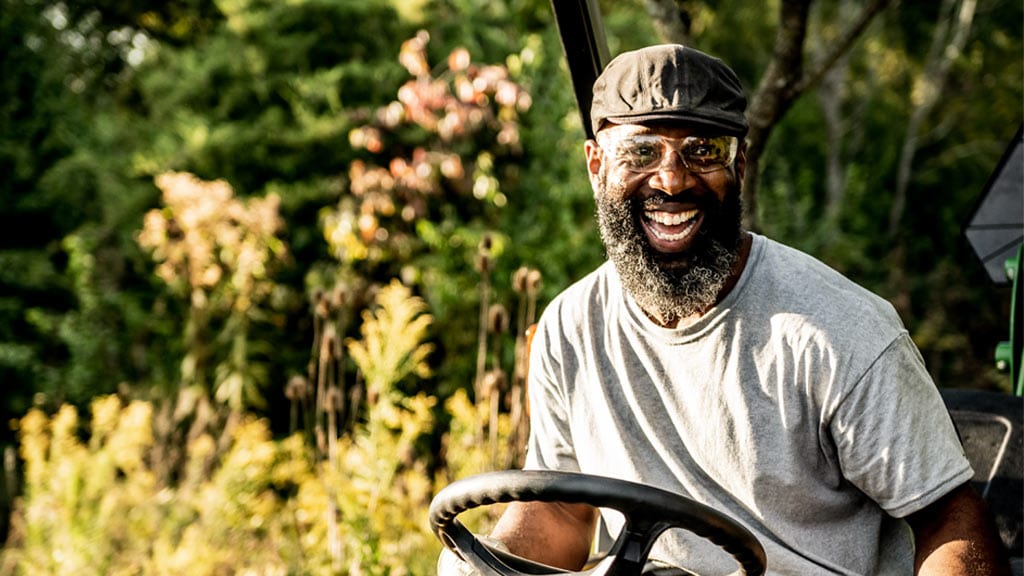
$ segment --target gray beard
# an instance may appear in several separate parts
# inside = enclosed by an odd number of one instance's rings
[[[602,171],[599,178],[596,202],[598,225],[608,258],[613,263],[625,288],[644,311],[665,322],[676,322],[681,319],[702,315],[715,304],[731,273],[738,256],[741,234],[741,205],[738,185],[731,188],[721,204],[703,205],[704,221],[692,249],[684,255],[673,256],[657,253],[650,246],[640,223],[643,211],[643,199],[608,200],[609,197],[622,198],[621,190],[609,190],[606,174]]]

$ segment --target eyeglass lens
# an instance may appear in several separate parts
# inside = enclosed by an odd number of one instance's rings
[[[677,139],[651,134],[637,134],[620,139],[613,148],[617,158],[627,169],[637,172],[654,172],[660,168],[664,160],[673,150],[677,152],[688,170],[699,173],[707,173],[722,169],[734,162],[738,147],[738,138],[731,136],[708,137],[692,136]]]

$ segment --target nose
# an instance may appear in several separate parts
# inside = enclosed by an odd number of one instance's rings
[[[675,195],[694,185],[695,177],[691,171],[686,168],[677,152],[672,151],[661,163],[657,170],[651,177],[649,181],[650,186],[669,195]]]

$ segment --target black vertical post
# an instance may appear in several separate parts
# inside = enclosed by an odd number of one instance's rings
[[[594,136],[590,122],[593,83],[609,59],[608,49],[599,7],[596,0],[551,0],[557,26],[566,58],[584,130],[588,139]]]

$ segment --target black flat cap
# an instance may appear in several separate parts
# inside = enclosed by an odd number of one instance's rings
[[[705,126],[726,134],[744,137],[748,130],[745,114],[747,102],[743,89],[735,72],[719,59],[694,49],[674,44],[648,47],[620,54],[609,63],[594,84],[591,121],[594,132],[598,132],[606,121],[617,123],[638,123],[657,120],[679,121]]]

